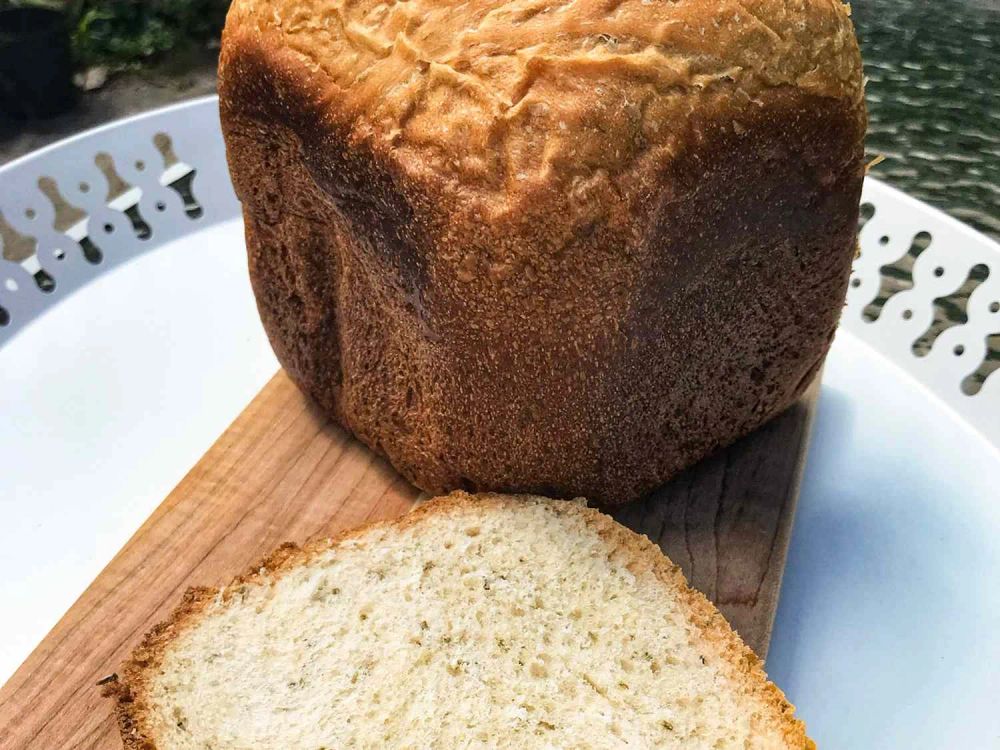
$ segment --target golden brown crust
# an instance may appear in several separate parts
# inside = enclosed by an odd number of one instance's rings
[[[125,750],[158,750],[149,715],[148,680],[155,675],[167,648],[184,631],[195,626],[207,606],[219,597],[224,601],[247,586],[274,582],[290,569],[307,564],[315,556],[336,547],[349,539],[365,535],[378,528],[400,530],[416,525],[425,516],[469,509],[478,512],[490,504],[501,505],[537,501],[537,497],[488,494],[473,495],[458,490],[445,497],[433,498],[400,518],[369,524],[301,547],[285,543],[260,563],[222,589],[192,588],[185,594],[181,604],[168,619],[151,630],[123,667],[112,691],[116,701],[116,714]],[[575,512],[583,515],[586,523],[600,535],[610,549],[632,572],[651,571],[665,584],[667,595],[681,599],[693,623],[701,631],[703,644],[716,647],[716,653],[728,676],[773,712],[773,720],[780,726],[788,749],[815,750],[815,744],[806,736],[804,723],[794,717],[794,708],[778,687],[768,681],[761,661],[745,644],[706,597],[689,586],[679,566],[675,565],[646,536],[635,533],[596,510],[574,503],[557,503],[550,506],[557,512]]]
[[[608,505],[635,499],[719,447],[747,433],[792,403],[822,362],[839,317],[851,265],[863,168],[864,114],[858,51],[844,7],[834,0],[709,2],[578,4],[557,12],[576,20],[564,22],[526,1],[462,4],[492,10],[489,43],[452,49],[442,35],[456,21],[445,15],[406,32],[384,57],[370,54],[356,24],[302,3],[235,2],[223,43],[220,90],[222,121],[233,180],[244,206],[251,275],[261,317],[279,359],[300,387],[417,485],[432,493],[458,488],[590,497]],[[588,20],[631,28],[608,50],[575,26]],[[521,50],[518,41],[532,24],[555,24],[564,36]],[[479,71],[472,83],[446,77],[424,57]],[[526,76],[532,90],[507,109],[500,105]],[[421,33],[424,55],[405,57],[406,40]],[[321,31],[312,18],[327,18],[339,31]],[[393,13],[414,13],[412,2],[394,5]],[[409,116],[393,116],[397,94]]]
[[[465,192],[475,192],[501,212],[526,203],[532,183],[547,184],[556,178],[629,171],[647,149],[657,149],[685,136],[673,119],[698,106],[704,93],[719,89],[738,91],[749,99],[772,87],[793,87],[808,95],[861,100],[860,64],[846,7],[838,0],[674,0],[668,4],[626,0],[471,0],[461,3],[421,0],[402,3],[360,0],[236,0],[227,23],[227,47],[238,54],[241,46],[257,46],[311,77],[313,99],[324,100],[330,118],[349,128],[354,138],[393,146],[395,162],[408,174],[456,184]]]

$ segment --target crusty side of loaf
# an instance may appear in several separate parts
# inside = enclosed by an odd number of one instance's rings
[[[477,612],[474,628],[492,635],[498,617],[512,627],[506,643],[498,637],[493,662],[518,654],[516,673],[502,676],[499,692],[507,682],[527,690],[535,682],[535,705],[526,708],[538,721],[534,734],[517,734],[513,729],[488,725],[484,719],[494,707],[481,702],[463,706],[458,699],[485,678],[466,679],[465,673],[487,668],[475,661],[484,654],[463,652],[474,664],[450,657],[446,669],[421,673],[419,680],[456,679],[456,702],[410,708],[420,714],[422,736],[386,735],[374,743],[357,738],[381,732],[381,727],[363,729],[370,699],[334,716],[323,715],[325,721],[355,722],[357,746],[454,746],[455,737],[443,735],[450,715],[459,714],[459,735],[476,746],[519,747],[528,745],[597,747],[616,746],[624,734],[650,717],[632,713],[630,701],[643,700],[644,712],[657,705],[655,745],[700,748],[815,748],[782,692],[767,680],[760,663],[703,595],[689,588],[682,574],[653,543],[585,505],[526,496],[470,495],[460,492],[428,502],[400,519],[366,526],[303,548],[287,544],[246,575],[221,590],[192,589],[170,619],[152,630],[124,667],[116,687],[118,718],[125,750],[169,750],[198,746],[203,737],[191,737],[191,744],[180,744],[177,738],[198,730],[198,720],[186,715],[182,704],[165,702],[164,684],[188,686],[212,659],[233,659],[233,651],[261,649],[261,643],[211,641],[208,658],[191,659],[200,652],[191,646],[200,630],[236,608],[235,623],[263,610],[283,596],[282,584],[302,580],[296,588],[314,592],[309,597],[299,593],[291,601],[300,602],[340,595],[337,604],[354,616],[353,607],[361,606],[361,619],[348,629],[362,631],[370,611],[372,638],[392,625],[381,621],[388,607],[413,620],[413,638],[421,657],[408,671],[417,670],[434,659],[426,653],[436,637],[445,643],[475,641],[477,633],[438,631],[439,622],[419,621],[426,616],[419,603],[409,605],[399,600],[412,561],[375,553],[398,544],[404,554],[421,546],[413,543],[445,528],[444,548],[457,545],[450,562],[446,550],[413,568],[422,579],[439,564],[441,578],[433,586],[437,596],[461,598],[462,587],[472,582],[473,594],[503,596],[503,586],[527,580],[539,554],[538,546],[547,547],[551,539],[529,535],[524,540],[493,538],[508,528],[524,531],[540,524],[543,534],[558,529],[553,541],[589,544],[590,553],[572,564],[589,566],[589,571],[573,570],[571,579],[559,583],[559,589],[572,595],[590,583],[617,581],[624,583],[601,593],[607,610],[558,612],[556,627],[535,631],[538,620],[514,606],[508,614],[486,611],[485,620]],[[280,659],[291,646],[278,635],[263,639],[267,655],[245,656],[243,673],[202,680],[193,690],[199,704],[217,699],[212,693],[223,683],[238,683],[250,671],[265,674],[265,692],[273,689],[274,695],[257,696],[267,707],[245,713],[245,697],[212,719],[213,732],[228,721],[251,722],[261,718],[250,714],[261,709],[280,718],[282,711],[306,711],[296,700],[312,706],[309,700],[295,697],[306,677],[285,686],[286,676],[253,659]],[[609,671],[605,674],[580,676],[563,671],[561,659],[574,659],[558,652],[561,644],[550,639],[570,630],[586,631],[590,626],[602,636],[600,644],[595,633],[588,633]],[[335,583],[346,586],[336,576],[336,564],[349,565],[353,551],[372,566],[358,586],[376,588],[384,575],[392,592],[384,603],[360,605],[348,591],[330,587]],[[644,675],[664,675],[673,670],[698,672],[709,687],[708,693],[685,695],[643,695]],[[734,728],[721,739],[693,721],[706,700],[730,700],[728,715],[709,718]],[[505,542],[516,548],[521,540],[524,544],[523,563],[506,557],[503,570],[476,568],[482,561],[484,546]],[[354,634],[342,628],[329,647],[341,650],[325,678],[332,683],[356,668],[348,652]],[[637,637],[659,637],[659,630],[676,638],[679,631],[682,646],[672,652],[654,645],[645,653],[622,658]],[[575,741],[560,740],[554,715],[575,717],[586,732]],[[383,693],[414,701],[433,687],[418,681],[414,696],[408,694],[402,678],[384,687]],[[558,608],[566,603],[540,600],[541,586],[526,592],[526,608]],[[641,613],[628,609],[634,591],[646,592],[649,607]],[[293,633],[298,638],[322,638],[323,633],[306,634],[309,624],[298,620]],[[478,607],[470,595],[468,606],[456,602],[445,616],[462,617],[458,610]],[[594,624],[603,616],[624,618],[602,631]],[[390,660],[401,643],[382,643],[382,658]],[[449,567],[457,556],[470,567],[457,577]],[[633,621],[636,616],[662,623],[649,633],[641,628],[645,620]],[[236,746],[214,737],[216,750],[234,750]],[[216,631],[232,639],[230,625],[225,623]],[[593,710],[594,695],[600,695],[599,710]],[[586,694],[581,696],[570,683],[581,685]],[[289,703],[286,708],[275,707],[275,700]],[[627,601],[615,610],[615,598]],[[316,724],[315,714],[310,714],[309,728]],[[401,712],[397,707],[388,716],[397,718]],[[432,537],[431,547],[442,540]],[[524,656],[526,644],[532,657]],[[609,568],[611,579],[602,578]]]
[[[221,60],[221,114],[233,180],[244,207],[251,276],[261,317],[279,359],[300,387],[423,490],[441,492],[456,488],[529,492],[617,503],[638,497],[716,449],[747,433],[791,404],[820,367],[839,319],[853,256],[863,162],[864,111],[860,60],[845,6],[834,0],[772,0],[585,3],[469,2],[450,15],[430,0],[384,5],[236,1],[227,24]]]

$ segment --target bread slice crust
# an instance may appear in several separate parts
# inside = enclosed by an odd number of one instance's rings
[[[119,679],[108,686],[116,701],[116,715],[125,750],[160,750],[151,719],[150,687],[172,643],[188,630],[196,627],[212,602],[226,602],[250,587],[272,584],[294,569],[308,564],[318,555],[378,530],[397,531],[417,526],[431,515],[462,514],[465,510],[479,513],[525,503],[548,504],[554,512],[580,514],[586,525],[600,536],[604,544],[633,572],[650,571],[663,586],[663,595],[679,600],[700,633],[702,645],[733,685],[739,685],[779,728],[787,748],[814,750],[815,744],[806,736],[804,723],[794,717],[794,708],[779,688],[768,681],[761,662],[739,637],[714,606],[701,593],[689,587],[683,574],[651,540],[618,524],[613,519],[579,502],[562,502],[531,496],[471,495],[460,491],[428,501],[398,519],[369,524],[301,547],[285,543],[256,566],[223,588],[190,588],[171,617],[151,629],[119,672]]]

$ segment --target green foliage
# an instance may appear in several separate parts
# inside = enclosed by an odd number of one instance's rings
[[[228,0],[85,0],[79,3],[78,18],[73,36],[73,45],[79,64],[85,66],[104,64],[118,67],[141,63],[186,44],[203,43],[220,33],[228,6]]]
[[[181,47],[205,43],[220,34],[229,0],[39,0],[0,0],[0,6],[35,6],[64,8],[67,12],[77,64],[83,67],[98,65],[120,68],[138,66]]]
[[[0,9],[9,7],[13,8],[24,7],[38,7],[57,10],[63,8],[68,4],[63,0],[0,0]]]
[[[0,8],[32,6],[66,10],[71,30],[73,50],[79,66],[106,65],[113,68],[132,67],[150,61],[164,54],[186,46],[202,44],[220,35],[230,0],[0,0]]]

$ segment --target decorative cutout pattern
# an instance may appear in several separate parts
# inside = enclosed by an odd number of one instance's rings
[[[171,138],[164,131],[155,135],[153,140],[156,147],[163,159],[164,170],[160,177],[160,183],[175,190],[184,202],[185,212],[189,218],[194,219],[200,218],[203,213],[203,208],[193,194],[193,181],[197,171],[189,165],[179,160],[173,150],[173,144]],[[157,204],[157,209],[161,210],[161,204]]]
[[[970,295],[989,275],[989,268],[984,264],[978,264],[969,271],[968,276],[961,286],[948,296],[935,298],[933,302],[933,321],[926,331],[912,344],[913,352],[916,356],[926,356],[940,334],[949,327],[968,323],[967,307]],[[956,356],[961,356],[964,352],[964,346],[956,344],[955,351]],[[938,278],[944,275],[944,269],[938,266],[933,273]]]
[[[55,282],[51,276],[41,265],[37,257],[35,238],[22,235],[8,223],[4,219],[2,211],[0,211],[0,242],[2,242],[2,258],[17,263],[33,277],[38,288],[43,292],[48,293],[54,290]],[[5,285],[9,291],[16,291],[17,285],[13,279],[8,279]]]
[[[880,266],[881,283],[874,300],[866,306],[863,312],[863,316],[866,321],[873,322],[877,320],[887,300],[897,293],[913,287],[912,270],[917,259],[924,250],[929,246],[932,238],[929,232],[921,231],[914,236],[907,251],[892,263]],[[890,244],[890,239],[886,234],[879,238],[879,245],[886,246]]]
[[[864,202],[860,205],[859,214],[859,226],[858,228],[859,234],[863,229],[866,223],[871,219],[875,212],[875,207],[873,203],[869,202]]]
[[[869,178],[865,184],[859,234],[860,252],[853,269],[842,327],[861,337],[924,384],[1000,446],[1000,375],[993,375],[1000,366],[1000,246],[988,238],[889,187]]]
[[[990,334],[986,339],[986,356],[975,371],[969,374],[962,382],[961,386],[963,393],[970,396],[978,394],[986,380],[993,372],[1000,368],[1000,333]]]
[[[0,168],[0,346],[51,305],[118,264],[210,224],[239,216],[239,208],[228,179],[215,96],[116,123],[78,136]]]
[[[67,202],[60,192],[57,183],[53,178],[46,176],[38,179],[38,188],[51,203],[55,213],[53,228],[64,234],[71,240],[77,243],[85,259],[92,264],[100,263],[103,257],[101,250],[90,238],[88,234],[88,216],[85,212]],[[66,253],[58,247],[54,252],[55,257],[60,260]],[[90,189],[82,190],[86,183],[81,183],[82,193]]]
[[[139,207],[139,202],[142,196],[142,190],[128,183],[120,176],[115,168],[113,158],[106,152],[100,152],[94,158],[95,163],[106,179],[108,184],[108,190],[105,202],[109,208],[125,213],[128,218],[137,237],[142,240],[148,240],[152,235],[152,230],[142,216]]]
[[[51,305],[118,264],[213,223],[238,218],[240,209],[229,182],[215,96],[136,117],[82,135],[0,168],[0,346]],[[925,385],[967,421],[1000,445],[1000,360],[1000,245],[967,227],[871,178],[865,182],[859,222],[859,252],[850,281],[842,325]]]

